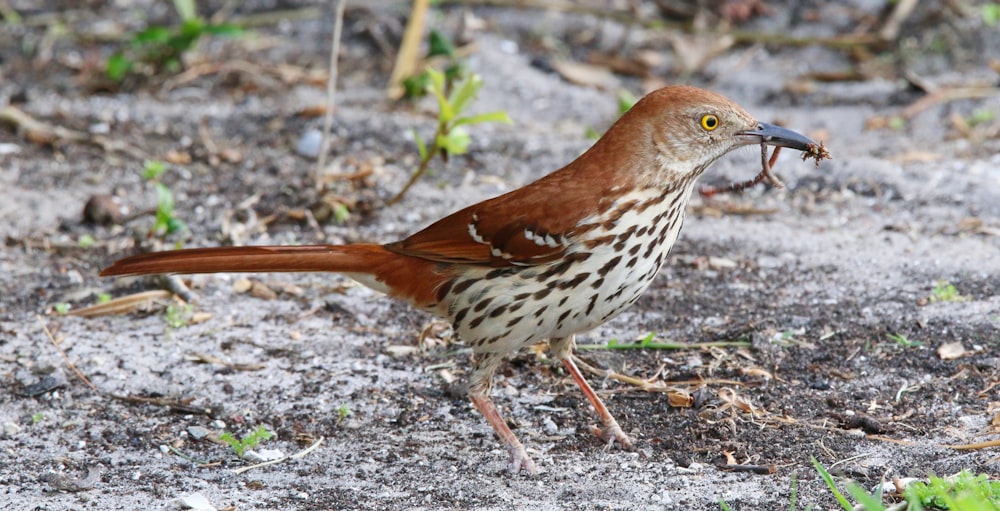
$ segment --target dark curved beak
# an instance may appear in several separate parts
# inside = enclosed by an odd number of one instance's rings
[[[757,129],[738,132],[737,135],[746,136],[755,136],[760,138],[753,143],[762,142],[774,146],[785,147],[801,151],[810,152],[814,147],[819,146],[819,143],[802,134],[795,131],[771,124],[763,123],[759,123]]]

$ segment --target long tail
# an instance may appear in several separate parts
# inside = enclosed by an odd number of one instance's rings
[[[149,253],[123,258],[101,271],[100,276],[117,276],[174,273],[180,274],[252,272],[333,272],[342,273],[373,289],[407,300],[418,307],[432,309],[440,305],[437,290],[450,276],[449,269],[440,264],[412,256],[396,254],[377,244],[354,244],[350,245],[266,246],[200,248]]]
[[[379,245],[367,244],[350,245],[268,246],[255,246],[200,248],[149,253],[128,257],[117,261],[101,272],[100,276],[115,276],[172,273],[265,272],[318,272],[371,273],[392,254]]]

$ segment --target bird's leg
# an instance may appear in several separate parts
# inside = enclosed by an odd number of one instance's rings
[[[508,426],[489,396],[492,384],[492,379],[497,366],[504,356],[500,353],[483,353],[477,358],[473,372],[469,389],[469,396],[473,404],[503,441],[509,452],[511,461],[511,474],[517,474],[521,469],[531,475],[537,474],[537,468],[522,444]]]
[[[593,406],[603,425],[603,429],[593,427],[591,431],[607,442],[610,447],[616,440],[626,449],[632,449],[632,441],[623,431],[616,420],[611,414],[604,403],[585,379],[572,358],[572,351],[575,344],[575,335],[550,341],[550,346],[554,357],[561,360],[563,364],[583,393]]]

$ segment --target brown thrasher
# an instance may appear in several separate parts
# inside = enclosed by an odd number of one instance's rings
[[[686,86],[669,86],[650,93],[620,118],[594,146],[567,166],[524,187],[455,212],[406,239],[384,245],[258,246],[203,248],[143,254],[120,260],[101,272],[102,276],[172,273],[337,271],[367,286],[447,319],[477,355],[469,389],[470,399],[502,439],[510,453],[512,471],[536,472],[536,467],[489,397],[493,375],[503,356],[548,338],[552,350],[595,408],[605,428],[597,432],[610,443],[616,440],[628,449],[632,442],[572,362],[573,336],[610,320],[637,300],[656,275],[678,235],[696,179],[717,159],[741,145],[764,144],[807,151],[817,143],[796,132],[756,121],[739,106],[718,94]]]

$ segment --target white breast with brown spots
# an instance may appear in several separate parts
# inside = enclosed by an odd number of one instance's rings
[[[494,269],[484,268],[455,282],[440,305],[445,307],[460,337],[477,352],[508,352],[545,339],[557,339],[588,330],[611,319],[635,302],[657,274],[677,236],[683,222],[684,212],[693,187],[691,182],[665,194],[662,189],[649,188],[627,194],[616,201],[602,218],[592,217],[581,222],[579,236],[567,236],[569,246],[564,257],[543,265]],[[539,239],[545,244],[551,240]]]

